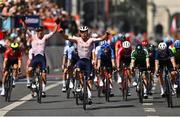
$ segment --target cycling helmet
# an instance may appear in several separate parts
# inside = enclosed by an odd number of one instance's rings
[[[148,40],[143,40],[141,43],[141,44],[143,47],[147,47],[148,45]]]
[[[129,48],[131,45],[129,41],[124,41],[122,44],[123,48]]]
[[[148,50],[153,51],[155,50],[155,46],[152,44],[151,43],[148,47]]]
[[[163,50],[165,50],[167,48],[167,44],[163,42],[161,42],[160,44],[159,42],[158,49]]]
[[[137,53],[141,53],[143,50],[143,48],[141,44],[138,44],[136,47],[136,49]]]
[[[15,43],[11,43],[10,47],[14,50],[18,49],[19,47],[19,45],[16,41]]]
[[[126,39],[125,35],[122,35],[120,38],[120,39],[122,42],[126,41]]]
[[[88,31],[88,27],[86,26],[81,26],[79,30],[83,32]]]
[[[101,48],[103,49],[107,49],[111,46],[107,43],[103,43],[105,44],[102,44]]]
[[[174,44],[174,47],[178,49],[180,49],[180,40],[176,40]]]
[[[164,37],[164,41],[167,45],[168,46],[172,45],[174,41],[174,39],[170,37],[166,37],[165,39]]]

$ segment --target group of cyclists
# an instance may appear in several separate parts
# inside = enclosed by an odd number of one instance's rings
[[[121,73],[125,65],[128,69],[127,76],[128,74],[128,87],[137,86],[137,81],[135,77],[135,68],[138,68],[140,70],[147,70],[151,71],[152,82],[155,74],[158,78],[160,83],[161,96],[165,96],[165,89],[163,80],[162,76],[163,72],[163,67],[166,65],[171,75],[171,78],[174,90],[178,87],[177,82],[177,69],[179,69],[180,59],[180,40],[174,41],[170,39],[165,40],[159,43],[157,47],[145,40],[138,44],[134,48],[132,42],[129,37],[125,34],[118,34],[113,36],[108,32],[101,36],[95,33],[90,33],[87,26],[81,26],[79,29],[79,36],[74,36],[65,34],[63,30],[58,28],[59,23],[56,24],[54,31],[44,35],[44,31],[43,27],[39,27],[36,31],[32,31],[28,30],[26,24],[22,20],[22,24],[26,32],[27,36],[27,40],[31,43],[31,49],[29,50],[29,54],[27,62],[26,72],[27,82],[27,88],[31,87],[30,79],[32,70],[37,67],[38,64],[41,64],[42,76],[42,96],[45,97],[46,95],[45,91],[46,81],[46,61],[45,52],[46,40],[51,38],[57,31],[62,34],[65,40],[65,45],[63,55],[63,62],[62,66],[63,74],[63,84],[62,91],[66,93],[67,87],[67,82],[68,78],[71,78],[69,85],[70,89],[74,87],[74,83],[73,80],[80,71],[84,71],[86,77],[88,82],[88,100],[91,105],[92,101],[91,98],[92,96],[91,91],[94,83],[92,82],[97,82],[97,79],[99,79],[98,85],[103,87],[104,83],[103,78],[105,70],[104,72],[102,68],[107,67],[110,77],[110,96],[114,95],[112,91],[113,85],[113,71],[117,71],[117,83],[121,84],[123,79]],[[4,85],[6,80],[9,67],[12,66],[13,68],[13,78],[16,79],[19,72],[21,72],[22,58],[22,52],[19,43],[13,41],[7,48],[5,52],[3,66],[3,75],[1,96],[5,95],[5,87]],[[83,81],[84,76],[79,75],[80,85],[75,91],[82,91]],[[148,94],[146,88],[144,86],[144,98],[148,98]],[[146,78],[146,74],[143,77],[145,84],[147,83]],[[132,95],[129,87],[128,96]],[[13,80],[13,86],[15,86],[15,80]],[[32,93],[33,97],[36,94]]]
[[[104,72],[102,68],[107,67],[110,75],[110,96],[115,96],[112,92],[113,84],[112,86],[113,78],[113,71],[117,71],[117,83],[121,85],[123,79],[122,76],[122,71],[125,66],[128,68],[128,73],[127,71],[128,79],[128,87],[137,86],[137,79],[135,76],[136,72],[135,71],[136,68],[142,71],[150,71],[150,75],[152,80],[152,87],[154,83],[154,77],[158,77],[160,85],[161,95],[163,98],[165,95],[165,85],[163,79],[163,69],[166,65],[171,75],[171,79],[173,88],[173,96],[177,92],[174,90],[178,87],[177,82],[177,70],[179,69],[180,53],[180,40],[175,41],[169,38],[158,43],[157,47],[146,40],[146,39],[134,46],[132,42],[127,34],[118,34],[113,36],[107,32],[102,36],[100,36],[95,33],[90,34],[87,26],[83,26],[79,28],[80,35],[79,37],[73,36],[64,35],[64,39],[66,39],[65,44],[63,56],[63,62],[62,66],[63,72],[63,84],[62,91],[66,93],[67,87],[67,83],[66,82],[68,78],[76,78],[71,74],[78,72],[82,70],[84,71],[87,78],[89,87],[88,88],[88,99],[90,103],[92,103],[91,96],[92,85],[99,79],[99,86],[103,87],[104,83],[103,79],[104,75]],[[146,75],[143,75],[143,79],[145,84],[143,88],[144,88],[144,98],[148,98],[148,95],[151,95],[153,91],[153,87],[150,88],[152,89],[148,92],[146,87],[147,81]],[[81,80],[81,86],[75,90],[82,91],[83,86]],[[70,80],[70,88],[73,88],[73,80]],[[128,95],[132,95],[129,87]],[[99,77],[98,73],[100,75],[100,79]]]

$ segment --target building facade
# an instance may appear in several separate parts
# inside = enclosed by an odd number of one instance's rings
[[[180,28],[180,0],[148,0],[147,5],[147,31],[149,35],[152,35],[158,33],[166,34],[170,32],[170,29],[174,15],[176,18],[176,27],[177,29]]]

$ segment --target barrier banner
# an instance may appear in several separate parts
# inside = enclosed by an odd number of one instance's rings
[[[39,27],[40,23],[40,21],[39,16],[15,16],[15,20],[14,18],[15,22],[15,28],[18,28],[22,27],[21,20],[24,20],[27,25],[28,28],[33,29]]]

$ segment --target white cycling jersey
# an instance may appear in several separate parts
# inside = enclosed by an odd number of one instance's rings
[[[81,37],[72,36],[74,37],[69,37],[69,40],[72,41],[76,42],[77,44],[77,48],[78,54],[80,58],[85,58],[90,59],[92,50],[93,48],[93,42],[100,41],[103,39],[99,38],[88,38],[90,39],[85,42]]]
[[[45,34],[42,39],[39,39],[36,32],[36,34],[31,34],[33,33],[28,32],[28,36],[29,34],[31,36],[30,40],[31,39],[32,50],[34,55],[35,56],[39,54],[41,54],[43,57],[45,52],[45,48],[46,40],[50,38],[51,38],[54,33],[55,32],[48,33],[50,34]]]

